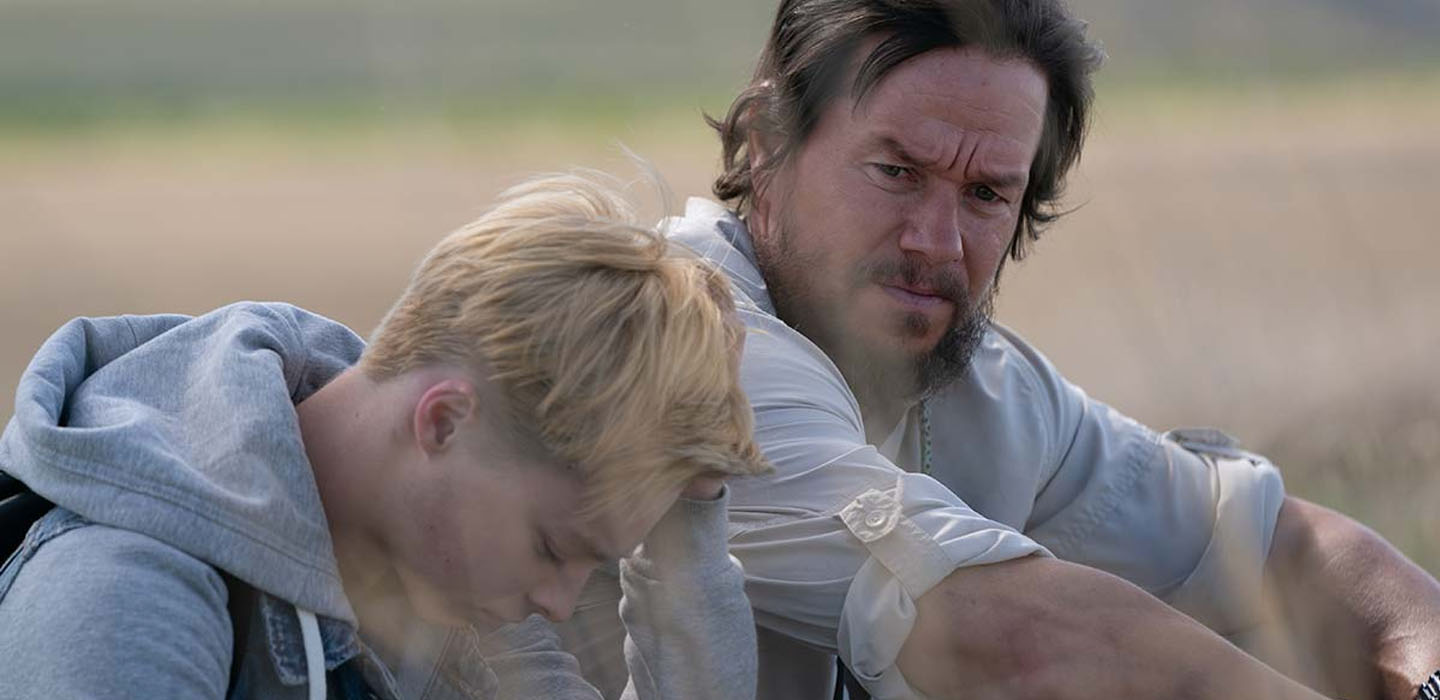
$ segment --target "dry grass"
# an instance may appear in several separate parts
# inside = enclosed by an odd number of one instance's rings
[[[1440,342],[1440,322],[1431,307],[1440,294],[1440,232],[1429,210],[1440,189],[1440,89],[1429,85],[1357,83],[1298,91],[1104,97],[1098,128],[1072,192],[1080,209],[1056,227],[1031,259],[1007,272],[1000,317],[1032,338],[1073,378],[1096,395],[1157,426],[1204,423],[1225,427],[1277,459],[1292,491],[1359,515],[1436,573],[1440,567],[1440,378],[1432,359]],[[615,138],[653,159],[680,195],[703,192],[717,162],[712,139],[693,114],[637,122],[606,133],[534,126],[474,134],[418,127],[315,137],[216,129],[180,134],[132,132],[81,142],[0,140],[0,395],[9,395],[25,361],[50,330],[73,315],[169,311],[199,312],[238,299],[283,299],[323,312],[365,331],[376,321],[420,254],[443,233],[477,214],[497,190],[527,173],[582,164],[626,172]]]

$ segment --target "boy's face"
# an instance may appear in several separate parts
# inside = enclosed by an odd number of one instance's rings
[[[400,583],[419,614],[431,622],[449,625],[473,625],[483,631],[539,613],[552,621],[566,620],[589,573],[602,562],[628,555],[675,501],[679,491],[649,503],[629,503],[626,514],[584,522],[577,517],[582,495],[579,479],[568,468],[496,423],[493,413],[482,413],[456,425],[453,447],[411,468],[412,477],[405,481],[404,510],[414,515],[408,543],[395,553]]]

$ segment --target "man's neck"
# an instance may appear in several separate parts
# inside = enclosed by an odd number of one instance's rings
[[[877,446],[881,445],[893,432],[916,402],[907,398],[890,395],[877,395],[881,392],[868,392],[852,383],[852,389],[861,408],[861,415],[865,428],[867,443]]]
[[[297,406],[302,437],[317,485],[345,592],[358,613],[363,599],[387,597],[384,590],[394,582],[382,532],[387,510],[384,462],[389,449],[384,418],[372,411],[383,410],[388,402],[380,400],[381,387],[352,367]]]

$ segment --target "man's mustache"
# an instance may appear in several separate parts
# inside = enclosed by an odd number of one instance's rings
[[[866,266],[863,276],[870,281],[881,284],[923,289],[928,293],[952,301],[960,309],[968,308],[968,291],[958,272],[952,268],[931,265],[913,258],[906,258],[898,260],[888,260],[876,262]]]

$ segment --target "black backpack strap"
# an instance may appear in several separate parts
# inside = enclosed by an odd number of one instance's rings
[[[364,661],[359,655],[346,661],[328,673],[328,682],[331,687],[330,696],[344,700],[380,700],[381,696],[374,692],[365,679],[363,671]]]
[[[230,668],[230,678],[227,687],[227,698],[236,689],[243,658],[248,649],[252,622],[258,595],[254,588],[242,581],[222,571],[221,575],[226,584],[228,595],[227,610],[231,621],[233,634],[232,658]]]
[[[19,548],[31,526],[53,508],[54,504],[33,492],[22,482],[7,474],[0,472],[0,561],[3,561]]]

